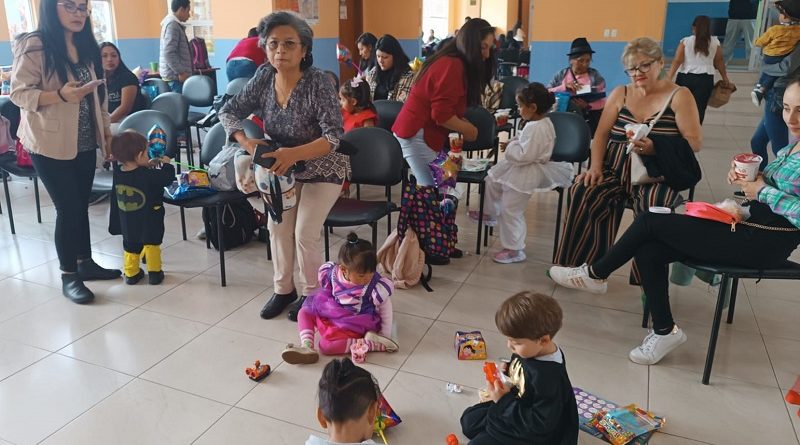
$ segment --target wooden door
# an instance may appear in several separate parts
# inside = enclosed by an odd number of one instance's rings
[[[362,32],[363,27],[362,6],[362,0],[339,0],[340,8],[339,33],[339,42],[347,47],[350,51],[352,55],[354,63],[358,65],[360,61],[356,44],[356,40]],[[340,83],[351,79],[356,75],[356,70],[352,67],[340,63]],[[344,14],[347,18],[341,18]]]

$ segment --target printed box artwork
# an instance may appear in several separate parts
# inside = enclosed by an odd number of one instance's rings
[[[643,445],[647,444],[655,431],[663,427],[664,418],[653,416],[632,405],[627,407],[622,407],[613,402],[603,399],[580,388],[573,388],[578,409],[579,428],[583,431],[606,442],[614,444],[622,443],[626,444]],[[597,427],[609,426],[609,424],[617,427],[621,431],[611,431],[605,430],[606,434]],[[647,422],[638,422],[645,419]]]
[[[487,358],[486,343],[480,331],[471,331],[467,332],[463,331],[457,331],[455,335],[455,347],[459,360],[484,360]]]

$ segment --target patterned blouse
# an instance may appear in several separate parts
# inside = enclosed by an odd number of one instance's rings
[[[326,138],[331,147],[331,152],[319,158],[306,161],[306,169],[293,176],[300,182],[323,182],[341,184],[350,173],[350,159],[337,151],[342,133],[342,119],[337,93],[327,74],[313,67],[307,68],[289,97],[286,108],[282,108],[276,99],[275,84],[276,71],[268,64],[263,64],[257,71],[255,75],[238,94],[231,98],[221,109],[219,117],[229,137],[237,131],[243,130],[242,120],[253,114],[263,121],[266,134],[286,147],[294,147],[310,143],[321,137]]]
[[[780,150],[776,159],[767,165],[763,174],[763,178],[766,184],[759,192],[757,197],[758,201],[768,205],[773,212],[784,217],[795,226],[800,228],[800,153],[790,154],[795,145],[793,144]]]
[[[409,69],[402,74],[393,88],[388,93],[384,99],[405,102],[408,97],[412,84],[414,76],[414,72]],[[375,97],[376,88],[378,88],[379,78],[378,74],[380,67],[376,65],[367,72],[366,79],[369,85],[371,94],[374,100],[378,100],[382,98]]]
[[[79,152],[92,151],[98,148],[95,118],[94,113],[93,98],[94,92],[83,97],[79,105],[78,134],[77,148]],[[72,64],[75,76],[82,85],[93,81],[87,64]]]

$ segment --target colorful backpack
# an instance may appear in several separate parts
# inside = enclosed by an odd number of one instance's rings
[[[201,70],[210,68],[208,52],[204,39],[196,37],[191,39],[189,43],[192,57],[192,66],[193,70]]]

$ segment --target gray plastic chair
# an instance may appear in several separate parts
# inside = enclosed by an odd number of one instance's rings
[[[162,79],[158,78],[151,78],[147,79],[143,82],[143,86],[147,86],[152,85],[157,87],[159,95],[164,93],[171,92],[171,88],[170,88],[168,83]]]
[[[210,77],[202,75],[192,75],[184,82],[182,93],[191,107],[209,108],[213,105],[215,93],[215,86],[214,82]],[[196,129],[199,150],[202,150],[200,131],[201,125],[197,124],[206,117],[209,112],[203,112],[189,111],[188,116],[188,126]]]
[[[128,115],[120,124],[119,131],[132,130],[136,131],[146,136],[152,127],[157,124],[165,131],[167,138],[167,145],[165,153],[167,156],[176,157],[177,151],[177,132],[176,127],[172,118],[164,112],[155,110],[143,110]]]
[[[250,80],[250,78],[238,78],[229,82],[226,88],[226,95],[233,96],[239,93]]]
[[[402,108],[403,104],[402,102],[391,100],[377,100],[373,102],[378,116],[377,126],[391,132],[391,129],[396,119]]]
[[[516,94],[519,89],[528,85],[528,80],[524,78],[516,76],[506,76],[499,79],[499,80],[503,85],[503,89],[501,97],[500,108],[505,109],[511,109],[510,118],[509,120],[514,122],[510,123],[497,131],[508,131],[510,136],[515,136],[517,126],[517,122],[520,117],[516,100]]]
[[[187,153],[187,159],[190,164],[194,165],[193,147],[188,119],[189,108],[189,104],[185,97],[181,94],[173,92],[161,94],[151,103],[150,109],[163,112],[172,118],[177,131],[185,134],[187,145],[186,149]],[[178,147],[177,154],[177,158],[180,162],[180,147]]]

